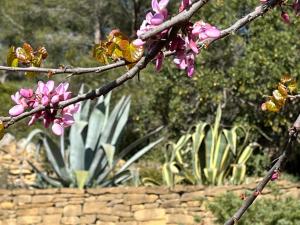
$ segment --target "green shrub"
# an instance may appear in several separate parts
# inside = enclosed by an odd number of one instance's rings
[[[287,198],[285,199],[276,198],[272,199],[263,199],[261,198],[254,203],[247,211],[238,224],[241,225],[295,225],[300,224],[300,199]],[[242,201],[239,197],[231,193],[228,193],[223,195],[216,198],[213,202],[209,204],[209,208],[212,212],[216,218],[217,224],[224,224],[225,221],[230,218],[241,205]]]

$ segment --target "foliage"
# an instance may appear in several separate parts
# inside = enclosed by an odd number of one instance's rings
[[[15,48],[14,46],[11,46],[7,55],[7,65],[13,67],[18,67],[20,62],[20,64],[32,67],[40,67],[42,63],[42,61],[46,59],[48,55],[47,50],[43,47],[39,47],[35,52],[29,43],[24,43],[22,47]],[[37,74],[33,72],[28,72],[24,74],[29,77],[33,77]]]
[[[46,151],[47,157],[53,168],[58,178],[57,179],[50,177],[35,169],[40,176],[47,182],[54,186],[76,186],[80,187],[96,185],[107,186],[118,185],[126,181],[131,178],[128,168],[136,161],[160,142],[163,138],[150,143],[146,146],[138,150],[136,148],[154,134],[158,132],[160,128],[135,141],[123,149],[119,149],[117,145],[127,122],[130,108],[130,98],[123,95],[110,114],[109,106],[111,93],[105,97],[101,96],[93,107],[90,100],[82,103],[80,107],[80,112],[74,115],[75,123],[70,129],[68,146],[65,148],[66,143],[63,136],[61,137],[60,146],[53,141],[51,137],[38,130],[33,131],[28,137],[28,141],[38,134],[41,136],[40,139]],[[133,154],[120,169],[116,169],[118,162],[129,154]]]
[[[297,83],[295,79],[287,75],[283,77],[282,77],[280,82],[278,84],[277,90],[274,90],[272,96],[268,96],[268,100],[264,103],[261,106],[263,110],[266,110],[272,112],[279,112],[279,111],[285,104],[289,94],[294,94],[297,89]]]
[[[258,201],[252,206],[249,208],[244,216],[239,222],[240,225],[294,225],[300,223],[300,200],[295,198],[279,199],[274,198],[268,199],[263,198]],[[228,193],[223,195],[216,198],[213,202],[209,203],[209,208],[216,218],[217,224],[223,224],[226,220],[232,216],[237,208],[240,207],[242,200],[237,196],[231,193]]]
[[[104,64],[108,64],[109,63],[109,59],[116,61],[117,60],[123,59],[127,62],[131,63],[131,64],[136,62],[141,58],[144,53],[144,49],[143,46],[136,46],[123,34],[118,30],[114,30],[108,35],[107,40],[100,41],[100,44],[95,45],[93,51],[93,57],[97,59],[100,63]]]

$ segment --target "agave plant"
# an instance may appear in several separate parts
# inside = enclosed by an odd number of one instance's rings
[[[147,140],[151,136],[162,129],[161,127],[148,134],[132,143],[123,149],[118,149],[118,143],[127,122],[130,108],[130,97],[122,97],[110,113],[109,106],[111,93],[107,93],[106,97],[100,97],[96,104],[92,105],[90,100],[81,103],[79,112],[74,117],[75,123],[71,128],[66,142],[62,136],[60,141],[60,145],[53,141],[51,137],[39,130],[34,130],[28,137],[28,142],[34,137],[38,135],[40,141],[43,145],[48,159],[55,173],[57,178],[51,177],[40,171],[31,163],[30,163],[38,173],[41,179],[54,186],[77,186],[81,188],[95,185],[108,186],[113,186],[121,184],[131,178],[129,167],[142,156],[163,140],[163,137],[136,151],[138,146]],[[135,153],[120,168],[116,169],[118,162],[130,153],[135,149]],[[83,86],[80,91],[83,92]]]
[[[220,128],[221,114],[222,116],[221,106],[219,106],[217,110],[215,122],[213,126],[207,123],[203,122],[198,123],[195,128],[195,131],[192,135],[192,152],[193,172],[197,183],[218,184],[222,184],[227,177],[231,175],[230,181],[237,184],[244,182],[246,171],[246,163],[250,157],[254,148],[258,145],[255,143],[248,143],[249,132],[243,126],[234,126],[229,130]],[[237,142],[243,139],[242,144]]]
[[[172,186],[181,182],[192,184],[210,184],[215,185],[224,183],[224,180],[229,178],[232,183],[239,184],[245,180],[246,168],[246,163],[250,157],[254,148],[258,145],[255,143],[248,143],[249,132],[243,126],[235,126],[230,129],[222,129],[220,126],[221,117],[222,113],[220,105],[217,110],[215,122],[211,125],[205,122],[199,122],[194,128],[194,133],[183,135],[178,141],[177,143],[170,142],[167,146],[165,157],[165,162],[162,168],[162,177],[165,185]],[[144,178],[143,181],[147,184],[155,184],[155,182],[149,178]]]

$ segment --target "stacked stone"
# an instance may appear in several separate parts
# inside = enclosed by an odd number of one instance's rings
[[[30,186],[34,184],[36,179],[36,176],[33,170],[26,160],[30,160],[30,161],[35,163],[36,166],[41,167],[41,164],[36,162],[35,144],[31,143],[25,148],[24,144],[26,140],[22,139],[18,141],[10,134],[6,134],[0,142],[0,181],[1,179],[0,187],[2,188],[19,187],[23,187]]]
[[[71,225],[75,224],[82,225],[199,225],[201,224],[210,225],[214,224],[212,215],[206,207],[206,203],[218,195],[228,192],[233,192],[237,194],[244,193],[248,187],[244,186],[210,187],[196,186],[179,186],[172,189],[164,187],[141,187],[137,188],[131,187],[88,189],[83,190],[66,188],[60,189],[28,190],[23,189],[9,190],[0,190],[0,225],[27,225],[25,224],[38,225],[46,224],[49,225]],[[281,189],[285,191],[280,195],[283,197],[291,196],[300,198],[300,184],[296,184],[284,182],[277,182]],[[273,196],[271,190],[268,189],[263,192],[268,196]],[[249,186],[251,187],[255,187],[255,183]]]

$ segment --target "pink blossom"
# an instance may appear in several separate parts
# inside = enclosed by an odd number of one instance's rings
[[[272,175],[271,177],[271,181],[274,181],[278,179],[279,177],[279,171],[275,170]]]
[[[179,8],[179,12],[181,12],[187,8],[188,6],[192,4],[191,0],[182,0]]]
[[[39,107],[40,105],[52,107],[51,109],[47,109],[43,111],[35,113],[31,118],[28,125],[34,124],[38,119],[42,119],[43,123],[46,128],[52,124],[52,131],[57,135],[62,135],[65,127],[71,126],[74,122],[73,114],[77,112],[79,108],[79,104],[70,105],[62,109],[53,109],[61,101],[67,100],[71,98],[71,93],[68,89],[69,85],[68,83],[62,83],[55,87],[54,81],[51,80],[46,83],[39,81],[38,86],[35,92],[31,89],[25,89],[23,88],[14,95],[11,96],[12,100],[17,104],[8,111],[11,116],[17,116],[21,114],[28,109],[30,110]]]
[[[174,62],[177,66],[178,68],[182,70],[186,70],[188,76],[191,77],[192,77],[194,73],[195,55],[193,52],[185,53],[183,52],[179,53],[179,51],[174,60]]]
[[[149,31],[162,23],[166,20],[168,16],[168,12],[166,8],[168,4],[169,0],[159,0],[161,1],[156,0],[152,0],[152,8],[153,12],[151,12],[147,13],[146,18],[142,23],[141,27],[140,28],[137,32],[137,36],[139,37],[143,34]],[[141,46],[145,44],[145,42],[138,38],[139,39],[137,39],[133,41],[134,45],[139,46]],[[162,35],[166,32],[162,32],[162,33],[158,35],[157,34],[158,38],[162,37]]]
[[[156,59],[156,70],[159,71],[161,70],[159,69],[161,69],[164,58],[164,53],[161,51],[157,54]]]
[[[287,13],[283,11],[282,10],[281,17],[282,19],[285,23],[290,24],[290,18],[288,14],[289,13]]]
[[[220,30],[213,26],[209,24],[202,21],[197,21],[193,26],[192,34],[197,35],[198,35],[199,38],[201,42],[209,38],[217,38],[219,37],[221,33]]]

